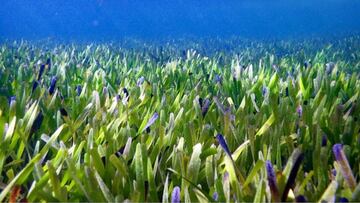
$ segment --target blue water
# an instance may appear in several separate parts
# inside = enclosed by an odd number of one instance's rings
[[[122,39],[127,37],[145,39],[166,39],[186,37],[224,37],[235,36],[264,39],[273,38],[287,38],[321,36],[338,35],[360,32],[360,0],[238,0],[209,0],[203,1],[173,0],[162,1],[140,0],[61,0],[2,0],[0,8],[0,39],[42,39],[47,38],[61,40],[101,41]]]

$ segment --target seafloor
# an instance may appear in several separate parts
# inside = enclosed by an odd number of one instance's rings
[[[66,43],[47,41],[5,41],[0,46],[0,202],[28,201],[33,202],[74,201],[113,202],[117,201],[152,202],[209,202],[328,201],[360,201],[360,121],[360,82],[359,78],[360,62],[360,36],[354,35],[345,37],[257,41],[234,38],[225,40],[221,39],[175,40],[167,42],[145,42],[131,39],[108,43]]]

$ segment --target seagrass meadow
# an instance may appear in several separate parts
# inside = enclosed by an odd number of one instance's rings
[[[233,38],[226,40],[219,39],[177,40],[165,43],[149,43],[128,39],[118,43],[80,44],[20,41],[14,42],[2,42],[0,49],[0,202],[26,201],[31,202],[81,202],[86,201],[101,202],[280,202],[324,201],[329,202],[360,201],[360,37],[356,35],[347,37],[273,41],[255,41]]]

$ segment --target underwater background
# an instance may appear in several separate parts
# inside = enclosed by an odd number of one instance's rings
[[[246,0],[168,1],[48,0],[0,0],[0,202],[186,202],[360,202],[360,0]]]
[[[89,41],[103,41],[123,39],[125,37],[154,40],[187,37],[222,37],[237,36],[260,39],[275,38],[279,39],[318,36],[329,36],[359,32],[360,28],[360,1],[356,0],[265,0],[229,0],[225,1],[215,0],[200,1],[180,0],[167,1],[163,0],[150,1],[142,0],[79,0],[75,1],[55,0],[12,0],[10,1],[1,1],[0,12],[0,39],[28,39],[32,40],[48,38],[53,38],[58,40]]]

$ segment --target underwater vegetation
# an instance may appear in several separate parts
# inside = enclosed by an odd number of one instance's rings
[[[329,40],[313,39],[272,42],[249,41],[240,39],[192,41],[179,40],[161,45],[134,41],[121,44],[45,44],[33,42],[4,42],[0,47],[0,202],[33,201],[74,201],[119,202],[127,200],[137,202],[247,202],[360,201],[360,40],[359,35]]]

